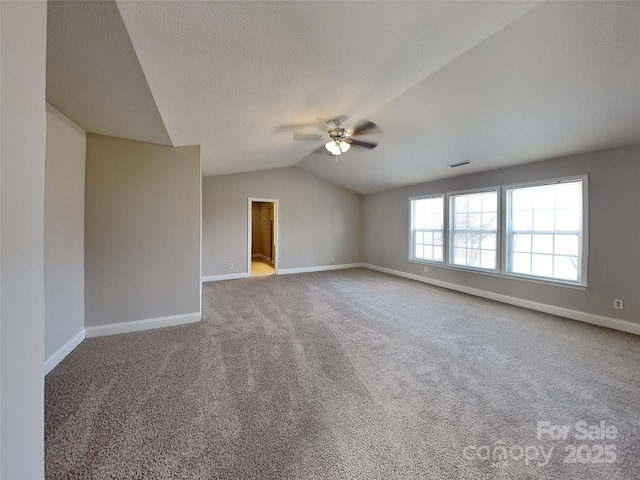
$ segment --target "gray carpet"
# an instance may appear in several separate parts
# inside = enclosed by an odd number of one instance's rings
[[[451,479],[515,478],[558,479],[640,479],[640,337],[489,301],[366,270],[350,270],[246,279],[204,284],[204,322],[185,326],[86,340],[46,378],[46,479],[203,479],[224,478],[371,479],[414,478]],[[601,421],[618,429],[606,439],[576,440],[575,423],[580,421],[599,426]],[[538,420],[573,427],[566,439],[536,438]]]

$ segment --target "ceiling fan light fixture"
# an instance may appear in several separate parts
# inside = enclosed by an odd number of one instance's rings
[[[337,146],[335,141],[331,140],[325,144],[326,149],[331,153],[331,154],[336,155],[340,154],[339,150],[339,146],[338,145]]]
[[[332,154],[336,156],[346,152],[350,149],[350,145],[348,142],[336,140],[330,140],[325,146],[328,151]]]

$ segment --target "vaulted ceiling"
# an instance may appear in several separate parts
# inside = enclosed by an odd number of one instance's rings
[[[308,172],[361,193],[526,162],[640,142],[640,2],[365,2],[213,2],[49,1],[47,100],[87,131],[177,146],[201,144],[204,175],[217,175],[296,165]],[[349,125],[367,117],[380,125],[379,146],[372,151],[348,151],[337,164],[333,157],[312,153],[321,143],[294,142],[288,125],[306,123],[340,114],[349,115]],[[453,170],[446,165],[470,159],[470,165]],[[318,132],[313,126],[299,132]]]

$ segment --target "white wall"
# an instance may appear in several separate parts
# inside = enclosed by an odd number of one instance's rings
[[[0,183],[0,445],[0,478],[10,480],[37,480],[44,478],[44,378],[43,374],[44,342],[43,212],[46,127],[45,98],[46,32],[47,2],[2,2],[0,4],[1,40],[0,108],[1,112]]]
[[[640,323],[640,256],[637,251],[640,228],[637,209],[640,205],[640,146],[631,146],[507,168],[389,190],[364,197],[364,234],[363,261],[378,266],[454,284],[581,312]],[[409,262],[409,197],[415,196],[557,178],[585,174],[589,175],[589,241],[588,290],[582,290],[542,284],[430,265],[428,273],[423,273],[423,265]],[[625,310],[615,310],[612,305],[614,298],[624,299]]]
[[[171,147],[87,133],[85,216],[85,323],[87,335],[117,333],[123,330],[91,329],[95,327],[177,316],[186,321],[200,321],[200,261],[201,183],[200,146]]]
[[[248,197],[279,199],[278,222],[279,249],[276,253],[279,269],[287,269],[355,263],[360,261],[362,197],[358,194],[291,167],[256,172],[208,177],[203,177],[203,276],[210,276],[247,273]],[[231,262],[235,265],[233,271],[228,267]]]
[[[45,178],[44,239],[45,306],[45,366],[47,370],[59,362],[73,345],[66,345],[84,331],[84,209],[86,136],[84,131],[52,106],[47,105],[47,132]]]

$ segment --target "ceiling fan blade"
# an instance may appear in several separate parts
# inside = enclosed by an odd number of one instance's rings
[[[320,134],[308,134],[296,132],[295,131],[292,138],[296,141],[319,141],[323,140],[325,136]]]
[[[375,148],[378,144],[374,142],[368,142],[352,138],[349,142],[352,146],[364,148],[370,150]]]
[[[379,130],[378,126],[374,123],[370,121],[365,120],[353,128],[352,135],[360,135],[366,133],[373,133]]]

